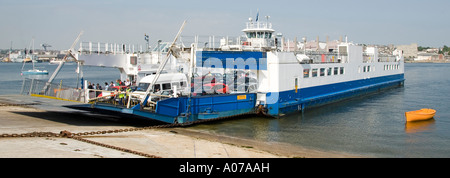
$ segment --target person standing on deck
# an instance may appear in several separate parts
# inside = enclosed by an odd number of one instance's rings
[[[106,81],[105,84],[105,90],[108,91],[109,85]]]

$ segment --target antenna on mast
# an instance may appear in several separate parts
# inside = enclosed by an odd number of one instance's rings
[[[159,67],[156,74],[151,83],[148,87],[145,94],[144,98],[145,99],[141,101],[140,105],[141,109],[147,104],[149,96],[150,96],[152,91],[153,87],[158,79],[165,66],[170,58],[171,54],[173,57],[174,53],[173,48],[175,47],[176,43],[182,32],[187,22],[187,20],[185,20],[182,25],[178,32],[173,41],[169,47],[166,57],[162,62]]]

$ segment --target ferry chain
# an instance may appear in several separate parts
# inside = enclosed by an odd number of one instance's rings
[[[166,124],[168,125],[149,126],[151,127],[135,128],[124,129],[108,130],[100,131],[72,133],[66,130],[62,131],[58,134],[59,133],[47,132],[35,132],[19,134],[0,134],[0,138],[7,138],[30,137],[46,137],[69,138],[87,143],[93,144],[99,146],[133,154],[149,158],[161,158],[161,157],[149,154],[128,149],[102,143],[82,138],[82,136],[105,134],[117,133],[144,130],[156,128],[168,128],[177,126],[179,124]]]
[[[0,103],[0,107],[16,106],[20,106],[23,107],[35,105],[40,105],[40,103],[31,103],[17,104],[4,103]]]
[[[109,130],[86,132],[72,133],[66,130],[62,131],[58,134],[59,133],[47,132],[35,132],[19,134],[0,134],[0,138],[18,138],[23,137],[21,138],[28,137],[44,137],[69,138],[88,143],[96,145],[129,153],[149,158],[161,158],[161,157],[124,148],[119,147],[98,142],[82,138],[82,136],[88,136],[104,134],[109,134],[127,132],[146,130],[160,128],[171,128],[183,126],[187,126],[201,123],[227,119],[232,118],[239,116],[254,114],[253,112],[248,112],[250,113],[245,113],[233,116],[224,117],[220,118],[205,120],[200,120],[191,122],[183,123],[178,123],[162,125],[151,126],[138,128],[118,129],[114,130]]]

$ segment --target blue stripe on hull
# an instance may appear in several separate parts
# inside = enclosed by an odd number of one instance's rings
[[[395,75],[352,81],[333,84],[300,89],[296,94],[294,90],[286,91],[278,93],[278,102],[276,103],[267,105],[268,110],[268,114],[276,117],[283,114],[286,114],[302,110],[308,108],[322,105],[359,95],[370,93],[384,88],[401,85],[404,81],[404,74],[398,74],[400,75]],[[269,93],[268,97],[273,93]]]

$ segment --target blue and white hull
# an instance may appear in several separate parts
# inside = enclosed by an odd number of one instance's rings
[[[294,90],[279,92],[271,92],[266,95],[269,99],[273,96],[278,96],[278,99],[273,99],[274,103],[267,104],[266,106],[268,110],[267,114],[275,117],[280,116],[294,112],[303,111],[306,109],[323,105],[357,96],[375,92],[386,88],[404,85],[404,74],[399,74],[390,76],[359,80],[313,87],[307,88],[301,88],[296,91]]]
[[[259,91],[261,93],[265,93],[265,95],[259,94],[259,98],[258,103],[264,105],[267,109],[267,114],[273,116],[278,116],[320,105],[379,90],[387,87],[403,85],[404,81],[404,65],[403,61],[396,59],[390,59],[394,62],[363,62],[363,55],[349,55],[345,61],[310,64],[303,64],[298,61],[293,53],[273,53],[267,55],[268,66],[266,71],[260,71],[260,78],[267,76],[268,80],[261,80]],[[353,50],[362,51],[362,47],[349,45],[349,50]]]

